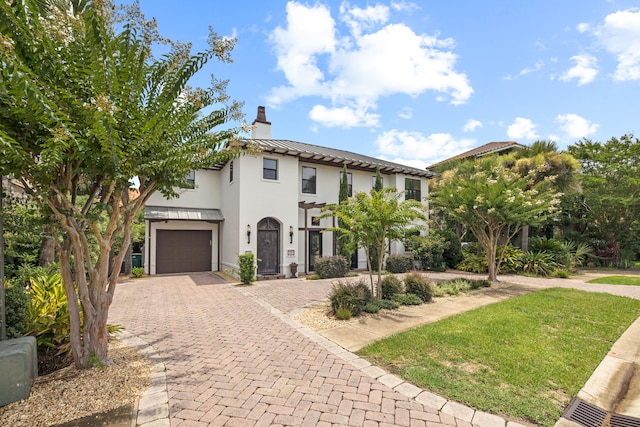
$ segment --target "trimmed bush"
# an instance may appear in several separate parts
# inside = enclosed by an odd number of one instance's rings
[[[334,284],[331,292],[329,298],[333,312],[337,314],[339,309],[346,309],[350,311],[353,316],[359,315],[366,305],[371,299],[371,292],[366,282],[362,281],[352,283],[338,282]]]
[[[420,305],[424,302],[421,298],[416,295],[411,293],[405,294],[397,294],[392,296],[392,301],[399,303],[401,305]]]
[[[5,282],[5,294],[7,338],[16,338],[24,336],[26,332],[27,312],[29,301],[29,295],[22,285]]]
[[[407,242],[408,248],[412,251],[414,259],[420,263],[422,268],[426,270],[438,271],[442,271],[446,270],[446,263],[444,259],[444,253],[448,248],[449,244],[444,237],[433,235],[427,236],[414,236]]]
[[[447,243],[447,247],[443,253],[443,258],[445,263],[448,268],[454,268],[463,260],[461,241],[453,229],[438,229],[433,231],[433,235],[444,238]]]
[[[255,268],[254,253],[246,253],[238,255],[239,275],[240,279],[243,284],[249,284],[255,280]]]
[[[132,270],[131,275],[135,278],[140,278],[144,276],[145,275],[145,271],[144,268],[140,267],[133,267]]]
[[[405,273],[409,271],[413,268],[413,257],[409,255],[391,255],[387,257],[386,264],[386,270],[392,273]]]
[[[382,279],[381,283],[382,295],[382,299],[391,299],[392,296],[403,292],[402,281],[395,276],[391,275],[387,275]]]
[[[403,280],[406,292],[414,294],[418,296],[423,302],[427,302],[431,301],[433,293],[432,286],[430,282],[424,277],[418,273],[414,272],[405,275]]]
[[[331,278],[336,278],[345,277],[350,270],[350,265],[344,256],[339,255],[337,256],[320,257],[315,260],[315,271],[322,279]]]

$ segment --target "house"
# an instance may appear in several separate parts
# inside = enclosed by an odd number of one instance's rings
[[[251,138],[241,141],[241,145],[257,147],[258,151],[251,150],[232,161],[195,171],[191,176],[193,188],[181,189],[180,197],[168,200],[158,193],[151,196],[145,209],[146,234],[145,271],[150,274],[202,271],[224,271],[237,269],[237,255],[249,252],[256,254],[258,275],[291,277],[290,264],[298,264],[298,272],[314,272],[314,259],[335,254],[335,233],[322,231],[334,225],[333,218],[319,218],[323,206],[337,202],[343,165],[347,166],[350,193],[372,190],[375,180],[376,167],[380,169],[385,187],[393,187],[405,192],[407,198],[413,198],[427,203],[428,181],[434,174],[427,170],[410,167],[346,151],[271,137],[271,123],[267,121],[264,107],[259,107]],[[364,251],[360,250],[352,267],[366,269]],[[400,242],[391,242],[391,253],[404,253],[404,248]]]
[[[505,141],[503,142],[490,142],[457,155],[428,166],[427,167],[428,170],[438,169],[441,166],[449,162],[456,160],[461,160],[473,157],[476,158],[493,154],[501,154],[499,155],[507,154],[515,150],[524,148],[524,146],[514,141]]]

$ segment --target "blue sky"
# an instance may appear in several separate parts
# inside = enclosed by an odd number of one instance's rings
[[[220,35],[238,38],[231,65],[211,62],[192,83],[197,86],[208,86],[211,73],[222,79],[229,79],[228,95],[243,103],[247,123],[254,121],[258,105],[264,105],[274,139],[286,139],[348,150],[420,168],[491,141],[515,141],[527,145],[538,139],[555,140],[562,149],[584,137],[600,142],[629,133],[639,133],[640,59],[640,4],[624,0],[542,0],[364,1],[322,0],[315,2],[269,0],[261,1],[139,0],[146,18],[156,17],[162,36],[194,44],[194,51],[205,48],[209,25]]]

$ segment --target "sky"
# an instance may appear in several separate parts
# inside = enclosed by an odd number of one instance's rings
[[[229,79],[227,91],[231,98],[244,103],[245,121],[249,124],[256,118],[257,106],[266,106],[266,119],[272,123],[272,137],[341,149],[421,168],[492,141],[514,141],[526,145],[538,140],[554,140],[562,150],[584,138],[600,142],[629,133],[640,133],[640,2],[621,0],[558,0],[342,1],[338,0],[292,1],[139,0],[146,18],[156,18],[161,36],[193,44],[193,52],[205,49],[210,26],[220,36],[237,38],[230,65],[212,60],[191,82],[193,86],[209,86],[212,73],[218,79]]]

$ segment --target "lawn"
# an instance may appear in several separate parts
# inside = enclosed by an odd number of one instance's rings
[[[409,382],[450,399],[487,412],[517,418],[542,425],[551,426],[558,420],[564,408],[582,387],[614,343],[640,313],[640,301],[617,296],[566,289],[553,288],[525,295],[487,306],[398,334],[365,347],[358,352],[360,356],[399,375]]]
[[[608,276],[590,280],[586,283],[604,284],[623,285],[627,285],[640,286],[640,276]]]

